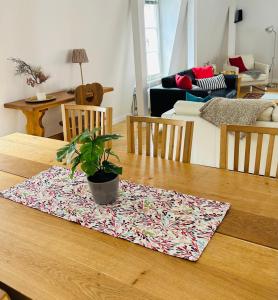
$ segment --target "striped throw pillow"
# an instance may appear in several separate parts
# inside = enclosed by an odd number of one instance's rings
[[[208,78],[202,79],[197,79],[196,81],[198,86],[203,89],[206,90],[207,90],[226,89],[227,87],[225,82],[225,78],[223,74],[220,74],[220,75]]]

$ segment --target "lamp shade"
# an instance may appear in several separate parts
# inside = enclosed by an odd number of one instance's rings
[[[89,62],[85,49],[73,49],[72,54],[72,63],[87,63]]]

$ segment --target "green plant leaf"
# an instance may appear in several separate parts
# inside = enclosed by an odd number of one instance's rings
[[[108,161],[103,161],[102,163],[104,171],[107,173],[122,174],[122,167],[120,167]]]
[[[66,157],[69,153],[75,152],[75,144],[70,143],[63,147],[58,150],[56,154],[56,160],[60,162],[62,162]]]
[[[91,176],[95,174],[98,169],[96,164],[92,161],[86,161],[81,164],[81,169],[88,175],[86,176]]]
[[[116,134],[112,134],[102,135],[96,136],[96,133],[102,129],[100,128],[95,128],[94,130],[90,131],[87,129],[82,133],[77,136],[68,144],[58,150],[56,156],[57,160],[61,162],[64,160],[67,164],[71,164],[71,172],[70,176],[73,177],[75,171],[78,165],[81,164],[81,168],[88,176],[92,176],[98,171],[103,171],[109,173],[122,174],[122,168],[108,161],[110,155],[114,156],[119,161],[119,157],[110,149],[105,149],[105,142],[118,139],[122,136]],[[79,149],[76,144],[81,144]]]
[[[110,147],[109,149],[105,149],[105,153],[115,157],[118,161],[120,161],[119,156],[114,153],[111,149]]]
[[[109,135],[102,135],[95,138],[96,143],[97,142],[101,142],[100,141],[104,142],[112,140],[116,140],[120,138],[121,136],[117,134],[111,134]]]
[[[76,156],[72,161],[72,164],[70,177],[73,178],[74,172],[75,172],[78,165],[80,164],[81,160],[81,155]]]
[[[84,144],[80,147],[80,151],[82,155],[82,160],[84,161],[88,161],[93,160],[97,161],[104,151],[104,145],[96,145],[93,140],[92,142]]]

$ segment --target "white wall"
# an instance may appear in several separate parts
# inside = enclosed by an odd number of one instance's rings
[[[86,48],[90,63],[82,65],[86,82],[99,82],[106,86],[113,86],[115,91],[104,96],[103,106],[112,106],[115,120],[121,118],[130,112],[133,88],[135,83],[131,24],[129,0],[9,0],[0,0],[0,126],[0,136],[17,131],[24,132],[25,120],[21,112],[3,108],[3,103],[33,95],[35,91],[26,85],[24,78],[14,77],[14,65],[6,58],[13,57],[19,57],[30,63],[41,66],[51,77],[46,84],[46,89],[50,92],[74,87],[80,83],[79,65],[72,64],[67,61],[70,48]],[[46,129],[46,136],[61,132],[58,122],[61,118],[59,109],[52,109],[46,115],[44,121]]]
[[[228,49],[228,11],[229,7],[235,0],[197,0],[197,61],[198,65],[202,65],[209,61],[216,64],[219,71],[221,72],[224,61],[227,57]]]
[[[247,54],[251,53],[255,55],[256,60],[267,63],[271,64],[271,60],[273,55],[273,35],[265,32],[265,28],[271,25],[274,25],[278,31],[278,0],[238,0],[238,8],[243,9],[243,21],[237,24],[237,35],[236,50],[237,54]],[[278,62],[276,59],[276,66],[274,76],[275,79],[278,80]]]

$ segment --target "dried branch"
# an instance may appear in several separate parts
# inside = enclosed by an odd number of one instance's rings
[[[43,69],[39,66],[35,67],[28,64],[24,61],[18,58],[9,58],[12,62],[16,64],[15,75],[23,76],[21,75],[27,76],[26,83],[31,86],[33,87],[36,85],[42,84],[44,82],[49,78],[49,75],[45,75],[42,70]]]

